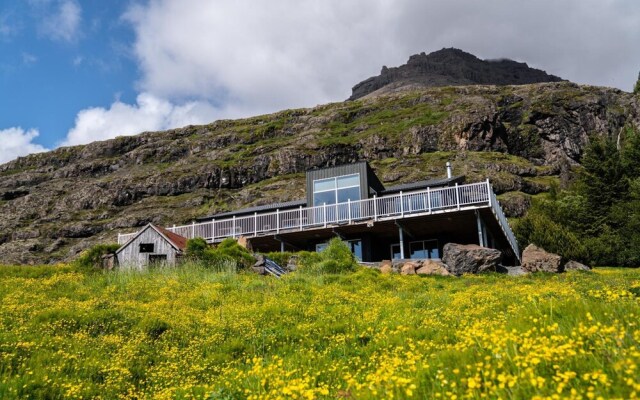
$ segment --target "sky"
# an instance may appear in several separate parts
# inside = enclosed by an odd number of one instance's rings
[[[353,85],[380,72],[381,66],[400,66],[413,54],[455,46],[483,59],[506,58],[517,60],[578,83],[614,87],[630,92],[640,72],[640,3],[636,0],[532,0],[523,3],[510,0],[264,0],[0,0],[0,163],[31,153],[137,133],[212,122],[216,119],[246,117],[291,108],[309,107],[348,98]]]

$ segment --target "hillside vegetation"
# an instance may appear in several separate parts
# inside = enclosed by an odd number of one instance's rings
[[[594,272],[514,277],[495,275],[466,276],[462,278],[385,275],[366,269],[339,275],[318,274],[302,270],[279,279],[232,272],[218,273],[194,267],[138,273],[91,273],[61,265],[49,267],[0,267],[0,397],[4,399],[157,398],[261,399],[366,398],[615,398],[634,399],[640,394],[639,352],[640,269],[599,269]]]
[[[149,222],[164,225],[189,223],[196,217],[246,206],[304,198],[304,170],[367,159],[386,185],[444,176],[445,161],[453,161],[454,173],[467,175],[467,181],[490,179],[510,217],[523,216],[533,197],[550,190],[554,183],[565,185],[580,162],[590,137],[607,137],[617,141],[627,128],[640,126],[638,97],[614,89],[576,85],[566,82],[517,86],[469,86],[422,89],[304,109],[288,110],[269,115],[125,137],[31,155],[0,166],[0,260],[5,263],[43,263],[70,259],[93,244],[114,242],[117,231],[133,231]]]
[[[521,246],[533,242],[568,259],[580,260],[593,265],[615,265],[636,267],[640,266],[640,132],[628,128],[622,141],[615,141],[610,138],[593,138],[588,146],[582,159],[582,165],[572,182],[562,189],[554,185],[548,195],[536,197],[528,214],[514,225]]]

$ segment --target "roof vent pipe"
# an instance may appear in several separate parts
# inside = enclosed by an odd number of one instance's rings
[[[447,177],[448,179],[452,178],[452,169],[451,164],[452,163],[448,162],[446,163]]]

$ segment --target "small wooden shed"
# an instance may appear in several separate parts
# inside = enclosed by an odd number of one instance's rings
[[[118,266],[125,269],[137,269],[141,270],[148,267],[159,266],[163,265],[174,266],[183,254],[186,248],[187,239],[168,230],[153,224],[148,224],[116,251],[116,255]]]

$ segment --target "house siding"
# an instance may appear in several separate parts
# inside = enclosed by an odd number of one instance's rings
[[[147,227],[142,233],[133,240],[126,244],[117,254],[118,264],[121,269],[135,269],[140,270],[145,269],[148,265],[150,255],[167,255],[167,265],[175,265],[178,252],[164,237],[151,227]],[[154,243],[154,253],[139,253],[139,245],[142,243]]]

